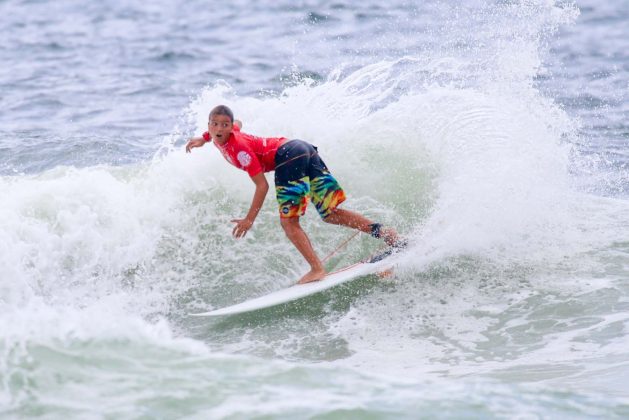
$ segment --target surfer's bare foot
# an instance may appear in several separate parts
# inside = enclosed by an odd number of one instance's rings
[[[304,275],[299,281],[298,284],[303,284],[316,281],[322,280],[326,275],[326,273],[324,269],[318,269],[316,270],[312,270]]]
[[[381,238],[383,238],[387,245],[395,247],[400,246],[401,242],[399,236],[394,228],[382,228],[380,232]]]

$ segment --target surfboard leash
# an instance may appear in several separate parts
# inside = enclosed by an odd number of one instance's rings
[[[355,237],[360,233],[362,232],[358,231],[357,231],[342,243],[333,251],[322,260],[322,263],[324,263],[342,249]]]

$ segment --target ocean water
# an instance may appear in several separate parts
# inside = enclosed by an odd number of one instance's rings
[[[287,1],[184,2],[4,0],[0,4],[0,395],[1,418],[340,418],[627,418],[629,407],[629,2],[579,1]],[[395,276],[384,280],[370,276],[291,304],[223,319],[193,319],[187,314],[230,305],[293,284],[307,267],[281,231],[272,193],[245,240],[233,240],[230,220],[245,214],[254,189],[246,174],[228,165],[212,146],[184,153],[187,137],[203,132],[209,110],[220,102],[231,106],[249,133],[305,139],[315,144],[350,197],[344,206],[396,227],[409,239],[409,250],[398,256]],[[352,232],[322,223],[311,207],[302,222],[321,256],[330,252]],[[327,268],[340,267],[369,254],[381,245],[373,239],[359,236],[331,260]]]

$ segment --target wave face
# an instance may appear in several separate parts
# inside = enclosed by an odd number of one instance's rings
[[[580,28],[617,27],[616,11],[595,4],[583,7],[545,2],[470,2],[409,7],[401,2],[390,8],[334,4],[255,6],[256,18],[217,11],[243,37],[291,37],[294,67],[277,68],[289,45],[260,56],[260,38],[236,54],[234,40],[207,29],[226,50],[214,73],[202,77],[177,66],[201,62],[210,53],[207,40],[189,40],[186,29],[170,21],[173,37],[191,42],[180,50],[129,29],[129,22],[150,22],[173,11],[158,2],[154,10],[112,2],[78,11],[61,1],[64,12],[101,30],[100,46],[113,55],[116,27],[129,44],[145,52],[123,77],[131,104],[103,113],[110,92],[84,92],[96,100],[76,106],[67,90],[51,85],[66,104],[63,112],[49,114],[55,124],[21,132],[18,122],[32,119],[32,109],[10,108],[15,118],[0,134],[0,352],[0,413],[7,416],[132,417],[370,416],[377,418],[417,415],[482,416],[625,416],[629,406],[623,380],[629,375],[628,324],[629,211],[626,164],[619,117],[628,102],[599,83],[591,88],[601,105],[583,99],[573,68],[589,69],[589,62],[554,63],[558,56],[567,61],[573,49],[565,39],[581,40]],[[398,256],[395,278],[368,277],[288,305],[220,320],[192,319],[186,314],[230,305],[295,283],[307,265],[281,232],[273,193],[244,241],[231,238],[232,220],[245,214],[254,189],[246,174],[229,166],[211,144],[186,155],[183,149],[187,136],[205,131],[208,111],[219,102],[231,106],[250,134],[304,139],[314,144],[349,196],[344,206],[399,229],[410,240],[407,251]],[[89,80],[123,67],[117,62],[90,74],[80,35],[51,18],[45,29],[52,38],[62,32],[77,43],[74,59],[61,41],[28,45],[67,72],[60,79],[74,83],[67,61],[73,59]],[[321,256],[331,253],[352,232],[322,223],[311,206],[301,222]],[[160,115],[139,110],[132,119],[127,108],[148,100],[181,103],[169,129],[155,141],[136,144]],[[381,245],[365,234],[330,259],[328,268],[341,267],[370,254]],[[149,89],[164,68],[181,80],[195,77],[208,85],[186,85],[195,97],[172,99],[176,88]],[[1,77],[14,99],[22,92],[36,110],[46,111],[58,106],[8,74]],[[8,22],[24,44],[37,4],[16,3],[26,23]],[[48,135],[40,150],[13,139],[32,139]],[[257,68],[255,82],[243,83],[252,68]],[[94,124],[100,128],[91,138],[85,127]],[[80,29],[88,40],[95,36],[85,25]],[[273,15],[287,28],[265,21]],[[72,126],[66,117],[85,115]],[[193,16],[185,6],[180,16]],[[596,129],[597,121],[612,130]],[[304,390],[317,398],[303,399]]]

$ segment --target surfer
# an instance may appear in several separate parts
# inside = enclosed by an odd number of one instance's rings
[[[255,191],[251,205],[245,218],[232,220],[235,224],[233,235],[237,238],[244,237],[253,224],[262,206],[269,187],[264,173],[275,170],[276,197],[278,201],[281,225],[287,236],[310,265],[311,270],[298,281],[302,284],[323,279],[326,274],[323,264],[315,252],[307,235],[300,226],[299,218],[304,215],[309,201],[312,201],[321,217],[325,222],[357,229],[376,238],[382,238],[388,245],[396,247],[399,243],[397,232],[392,228],[387,228],[355,212],[337,208],[346,198],[344,191],[332,175],[319,155],[316,147],[302,140],[283,138],[263,138],[241,132],[242,122],[234,119],[233,112],[227,106],[218,105],[209,114],[208,130],[200,137],[191,138],[186,145],[186,152],[190,153],[193,147],[201,147],[212,141],[227,161],[234,166],[247,172],[255,185]]]

